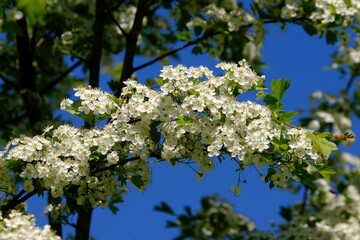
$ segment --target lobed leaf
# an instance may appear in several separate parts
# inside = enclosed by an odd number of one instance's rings
[[[331,136],[331,134],[327,132],[322,133],[318,134],[315,134],[311,132],[307,132],[307,136],[312,140],[313,144],[314,150],[322,154],[327,158],[330,156],[331,152],[337,150],[337,148],[336,144],[328,140],[329,136]]]

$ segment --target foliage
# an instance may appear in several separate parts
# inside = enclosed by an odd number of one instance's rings
[[[244,216],[234,212],[234,207],[218,196],[213,196],[209,197],[203,197],[201,201],[201,210],[195,213],[193,213],[190,207],[185,207],[185,214],[175,215],[174,211],[164,202],[157,206],[155,206],[155,210],[160,211],[175,216],[178,220],[174,222],[170,221],[167,222],[167,227],[174,228],[180,228],[180,234],[176,239],[180,240],[183,239],[239,239],[245,239],[249,233],[255,230],[255,225],[248,219]]]

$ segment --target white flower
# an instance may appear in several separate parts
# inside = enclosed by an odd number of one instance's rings
[[[314,130],[315,130],[315,131],[320,129],[320,122],[317,120],[316,119],[312,120],[309,124],[309,127]]]
[[[60,240],[61,238],[51,231],[49,225],[45,225],[43,229],[35,226],[35,219],[33,215],[25,215],[15,210],[12,210],[8,217],[0,219],[0,239],[5,240],[14,240],[12,239],[21,240]]]
[[[67,98],[65,99],[64,99],[61,101],[60,108],[64,110],[70,108],[73,103],[73,101]]]

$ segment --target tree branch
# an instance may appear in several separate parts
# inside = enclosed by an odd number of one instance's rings
[[[105,8],[105,11],[106,15],[110,16],[111,19],[114,23],[120,30],[125,37],[126,37],[128,33],[122,28],[112,13],[114,11],[121,5],[126,1],[124,0],[122,0],[118,2],[113,6],[109,8],[104,4]]]
[[[111,13],[114,11],[123,4],[126,0],[121,0],[115,4],[108,9],[108,12]]]
[[[34,55],[35,50],[31,48],[31,43],[29,38],[28,31],[27,22],[25,17],[17,20],[17,24],[22,31],[16,37],[16,42],[18,55],[19,65],[19,77],[18,82],[21,95],[26,114],[30,124],[33,125],[41,121],[44,115],[42,109],[39,108],[38,104],[38,100],[35,98],[37,94],[36,78],[35,69],[33,65]]]
[[[64,78],[71,72],[79,66],[81,65],[82,61],[83,60],[79,60],[70,67],[62,73],[56,78],[52,80],[49,84],[40,90],[40,94],[42,95],[49,91],[50,90],[58,83]]]
[[[130,78],[134,71],[133,69],[133,65],[137,44],[138,38],[142,28],[142,24],[143,20],[147,13],[149,9],[148,0],[139,0],[135,17],[133,25],[129,33],[126,37],[126,46],[122,73],[120,79],[118,88],[115,94],[115,96],[119,97],[121,93],[123,87],[125,86],[124,81],[129,78]]]
[[[190,46],[195,45],[206,39],[213,37],[216,35],[221,34],[221,32],[215,32],[212,34],[210,34],[193,40],[179,47],[172,50],[157,57],[150,61],[133,68],[133,72],[135,72],[152,64],[166,57],[174,54]]]
[[[4,83],[10,86],[16,90],[19,90],[20,89],[18,85],[14,82],[9,79],[2,74],[0,72],[0,77],[3,81]]]
[[[349,93],[351,87],[356,77],[356,75],[354,74],[352,74],[348,81],[346,88],[346,92]]]
[[[126,37],[127,37],[128,33],[123,29],[114,16],[113,17],[112,11],[111,11],[106,8],[106,5],[105,8],[106,15],[110,16],[110,17],[113,22],[120,30],[122,34]]]
[[[34,92],[36,88],[35,77],[35,73],[33,65],[32,66],[33,60],[33,55],[31,50],[30,41],[28,34],[26,18],[24,17],[16,21],[21,30],[21,33],[17,35],[16,40],[17,48],[18,52],[19,66],[19,80],[21,88],[25,88]]]
[[[137,157],[133,157],[126,159],[118,161],[117,163],[109,166],[103,167],[98,169],[94,169],[94,171],[91,171],[91,174],[94,174],[108,170],[112,170],[116,168],[115,167],[119,166],[123,166],[127,163],[133,161],[142,159],[138,156]],[[150,157],[154,157],[158,159],[158,160],[161,159],[161,155],[158,153],[155,152],[151,154]]]
[[[93,208],[89,208],[81,207],[78,211],[78,217],[76,225],[76,235],[75,240],[89,240],[90,232],[91,218],[92,216]]]
[[[104,5],[101,0],[96,0],[95,13],[95,21],[93,27],[93,39],[92,46],[89,59],[89,70],[90,68],[89,85],[92,87],[98,87],[99,85],[99,81],[100,67],[103,44],[103,41],[105,25],[105,21],[106,17]]]
[[[24,197],[20,198],[25,192],[25,190],[21,190],[16,196],[9,201],[10,202],[2,206],[1,207],[1,211],[3,214],[7,214],[10,210],[15,208],[15,207],[21,203],[25,202],[28,199],[33,196],[37,193],[36,190],[34,190],[31,192],[25,195]]]

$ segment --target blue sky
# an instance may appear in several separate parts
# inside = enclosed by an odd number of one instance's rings
[[[214,170],[201,181],[197,180],[196,175],[190,168],[180,165],[173,167],[165,162],[152,165],[152,182],[146,191],[140,192],[131,186],[129,192],[125,197],[125,202],[119,205],[119,211],[117,215],[113,215],[108,209],[96,209],[93,215],[91,233],[97,240],[114,239],[136,240],[165,239],[172,239],[178,234],[176,230],[165,228],[166,220],[173,220],[169,216],[153,210],[154,206],[162,201],[166,202],[178,212],[183,212],[183,207],[187,205],[196,211],[200,205],[200,200],[203,195],[219,194],[233,204],[238,212],[243,214],[255,222],[258,228],[264,230],[269,229],[269,223],[273,220],[277,222],[281,220],[278,214],[280,205],[287,205],[301,200],[302,194],[294,196],[289,193],[275,188],[271,190],[259,177],[255,169],[251,168],[242,173],[241,178],[248,182],[241,184],[242,191],[239,196],[232,195],[230,190],[232,185],[237,183],[236,164],[228,159],[220,165],[217,161]],[[290,77],[292,85],[284,97],[285,109],[289,111],[297,111],[299,107],[306,110],[309,106],[308,98],[311,93],[317,90],[322,90],[334,93],[347,85],[345,79],[341,79],[338,72],[325,70],[324,67],[331,64],[331,55],[336,47],[326,45],[325,40],[307,36],[305,32],[297,26],[289,25],[285,32],[281,32],[278,26],[268,26],[268,34],[264,44],[263,53],[263,58],[268,67],[263,70],[268,83],[273,79]],[[182,54],[182,61],[171,63],[175,65],[181,63],[187,66],[195,66],[204,65],[214,70],[217,61],[205,56],[191,56],[191,49],[186,49]],[[41,213],[45,201],[35,197],[28,202],[30,212],[35,213],[39,225],[45,224],[47,220]],[[139,72],[137,76],[141,79],[158,76],[161,68],[158,63]],[[359,129],[358,122],[355,126],[355,134]],[[72,228],[65,231],[73,232]]]

